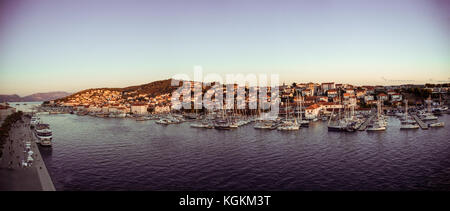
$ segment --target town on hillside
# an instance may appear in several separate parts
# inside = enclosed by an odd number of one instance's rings
[[[403,107],[406,99],[410,106],[424,107],[427,99],[431,99],[433,106],[448,104],[449,88],[450,84],[401,85],[391,86],[356,86],[349,84],[338,84],[333,82],[321,83],[300,83],[284,84],[279,86],[280,110],[280,114],[284,113],[287,107],[297,108],[299,103],[303,107],[305,119],[313,119],[317,117],[322,113],[335,109],[350,107],[360,111],[369,110],[377,106],[377,102],[381,101],[384,109],[391,109]],[[89,89],[58,100],[44,102],[44,108],[51,112],[74,112],[89,114],[94,114],[104,116],[125,117],[128,115],[140,116],[150,114],[157,114],[175,112],[172,108],[172,92],[158,93],[147,92],[138,91],[141,89],[127,90],[101,89]],[[251,101],[257,99],[249,95],[249,90],[254,89],[259,90],[259,87],[251,87],[245,86],[246,93],[245,100],[247,111]],[[205,110],[204,108],[199,111],[195,109],[182,109],[183,112],[201,112]],[[202,90],[202,95],[208,95],[208,87],[203,85]],[[270,87],[267,87],[267,98],[269,103],[271,96]],[[177,88],[167,89],[167,83],[161,89],[155,88],[157,90],[165,89],[173,91]],[[222,93],[226,94],[227,90],[227,86],[220,86],[222,89]],[[238,88],[236,84],[233,91],[236,97]],[[195,96],[191,99],[193,105],[195,100],[199,96]],[[259,109],[263,107],[260,104]]]

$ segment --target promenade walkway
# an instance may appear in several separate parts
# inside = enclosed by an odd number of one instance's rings
[[[3,150],[3,156],[0,160],[0,190],[25,191],[38,191],[42,190],[47,191],[54,191],[55,188],[41,155],[32,132],[29,126],[30,118],[23,117],[23,122],[20,121],[15,123],[11,129],[9,138]],[[27,155],[25,151],[25,145],[27,141],[31,143],[31,150],[34,152],[32,156],[34,160],[31,167],[27,167],[22,166],[22,161],[26,161]]]

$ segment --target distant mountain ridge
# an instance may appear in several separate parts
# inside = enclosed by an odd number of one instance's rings
[[[71,93],[64,92],[60,91],[55,91],[57,92],[37,93],[23,97],[20,97],[20,96],[16,94],[12,95],[0,95],[0,102],[28,102],[43,101],[47,101],[54,100],[65,97],[71,94]]]

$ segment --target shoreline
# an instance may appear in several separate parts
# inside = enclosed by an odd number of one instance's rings
[[[3,156],[0,161],[0,190],[9,191],[55,191],[54,185],[46,167],[44,160],[43,160],[38,146],[35,141],[33,134],[29,126],[30,119],[24,116],[23,118],[23,122],[16,122],[10,132],[10,137],[3,150]],[[31,150],[34,152],[32,156],[34,160],[31,167],[22,167],[21,162],[26,159],[24,151],[25,147],[24,146],[25,141],[31,141]]]

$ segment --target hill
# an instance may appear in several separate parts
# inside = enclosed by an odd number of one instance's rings
[[[0,102],[29,102],[44,101],[48,101],[57,99],[70,95],[70,93],[57,91],[57,92],[37,93],[23,97],[19,97],[21,96],[15,94],[13,95],[0,95]]]
[[[93,88],[87,89],[59,99],[56,101],[63,101],[63,102],[70,98],[80,95],[89,91],[96,90],[100,90],[107,91],[105,90],[113,91],[117,91],[122,93],[122,97],[132,97],[138,95],[145,95],[149,97],[153,97],[164,94],[171,93],[176,90],[179,86],[171,86],[171,83],[172,79],[165,79],[167,80],[163,80],[155,81],[150,83],[133,86],[131,86],[123,88]]]

